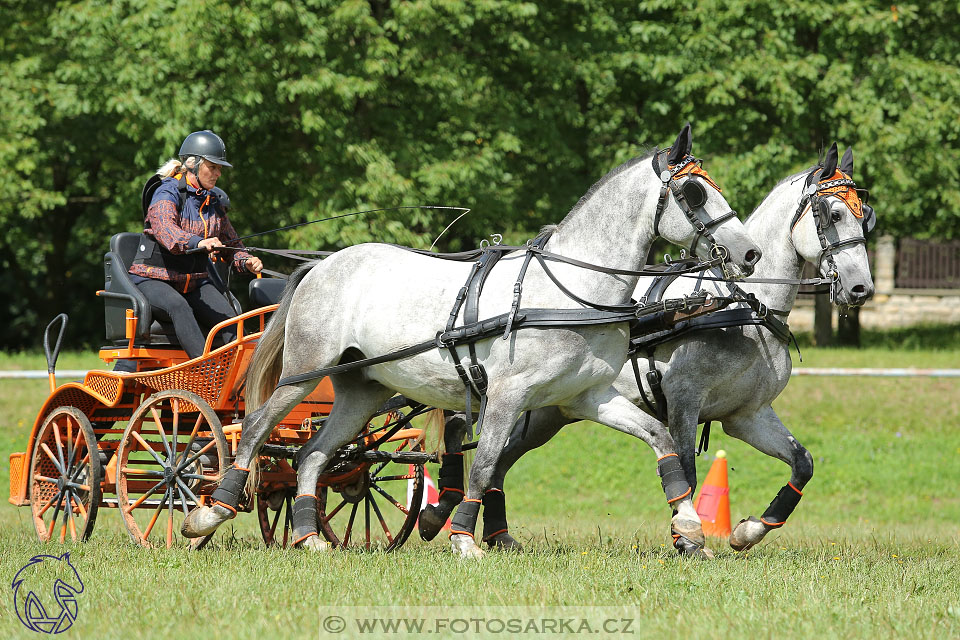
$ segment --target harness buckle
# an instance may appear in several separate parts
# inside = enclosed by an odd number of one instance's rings
[[[707,228],[705,224],[699,220],[694,218],[691,222],[693,226],[699,234],[705,232]]]

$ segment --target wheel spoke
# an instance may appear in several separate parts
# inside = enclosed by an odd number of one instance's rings
[[[165,482],[163,479],[148,491],[133,503],[126,507],[126,511],[130,513],[141,504],[150,496],[154,494],[160,487],[164,486]]]
[[[60,432],[58,426],[55,421],[51,426],[54,436],[58,455],[61,465],[61,469],[66,469],[66,465]],[[61,472],[65,475],[67,473]]]
[[[377,504],[372,495],[369,495],[368,498],[372,505],[382,528],[388,540],[388,544],[393,542],[393,538],[391,533],[383,516]]]
[[[53,516],[51,519],[48,532],[48,537],[52,537],[54,528],[58,519],[59,514],[62,503],[62,499],[65,493],[61,491],[58,494],[56,505]]]
[[[169,497],[168,502],[169,507],[168,510],[168,519],[166,537],[166,546],[168,549],[172,547],[173,539],[173,525],[174,503],[174,493],[172,486],[168,492]]]
[[[178,399],[175,398],[171,400],[171,409],[173,413],[172,420],[172,436],[171,440],[173,444],[173,457],[175,463],[176,455],[176,446],[178,434],[178,430],[180,411],[180,403]]]
[[[72,495],[71,497],[75,503],[82,517],[86,520],[87,516],[87,511],[78,496]]]
[[[70,505],[69,500],[70,491],[66,490],[64,494],[67,500],[63,510],[63,517],[60,531],[59,542],[62,544],[65,540],[66,535],[68,528],[68,523],[73,521],[70,515],[72,508]]]
[[[167,491],[165,491],[163,498],[161,498],[142,537],[145,542],[148,539],[159,516],[165,505],[167,495]]]
[[[57,485],[57,480],[52,478],[46,477],[39,474],[34,474],[34,480],[36,481],[45,482],[53,485]]]
[[[199,480],[204,480],[210,482],[217,482],[219,477],[209,475],[190,473],[184,473],[179,475],[185,478]]]
[[[154,419],[154,425],[161,438],[164,448],[167,453],[168,459],[172,459],[173,457],[162,423],[160,414],[158,413],[156,405],[150,407],[150,411]],[[171,412],[172,410],[172,402],[171,404]]]
[[[65,460],[65,468],[69,469],[71,462],[73,451],[73,431],[71,419],[68,415],[66,418],[66,434],[67,448]]]
[[[269,530],[271,538],[271,542],[276,545],[276,534],[277,526],[279,522],[281,515],[283,515],[283,505],[281,505],[281,508],[277,510],[276,514],[273,519],[273,522],[269,524]]]
[[[181,463],[177,467],[177,472],[181,471],[195,461],[202,455],[216,445],[216,440],[212,440],[203,447],[187,460]]]
[[[371,487],[372,488],[382,495],[396,507],[405,514],[409,514],[409,509],[395,499],[389,494],[384,490],[376,484],[372,484]]]
[[[335,509],[326,516],[323,520],[326,523],[336,515],[347,502],[346,500],[343,500]]]
[[[134,430],[131,434],[141,445],[144,449],[144,451],[148,452],[161,466],[166,467],[165,463],[157,454],[154,450],[152,446],[147,441],[143,439],[139,433]]]
[[[58,471],[61,475],[66,475],[64,468],[50,449],[46,443],[42,442],[40,444],[41,448],[55,466]]]
[[[370,503],[371,499],[369,493],[364,497],[365,511],[365,549],[370,550],[371,533],[371,529],[370,525],[371,521],[370,514]]]
[[[185,517],[188,516],[187,503],[187,498],[180,486],[176,489],[180,497],[181,504],[181,508],[183,512]]]
[[[58,492],[49,498],[42,508],[38,510],[37,514],[40,518],[45,514],[49,507],[53,505],[54,501],[58,499],[62,492],[58,491]]]
[[[174,477],[179,489],[191,499],[196,505],[200,505],[200,501],[192,491],[179,477],[176,476]]]
[[[349,540],[352,530],[354,522],[355,517],[359,506],[359,501],[358,503],[354,503],[351,512],[345,534],[341,544],[342,547],[347,548],[349,545]]]
[[[84,450],[80,448],[80,441],[84,436],[82,429],[78,431],[72,447],[72,454],[68,458],[68,467],[74,463],[74,459],[80,451]]]
[[[186,459],[194,442],[199,431],[200,426],[203,421],[203,416],[201,413],[197,418],[183,453],[183,459]],[[175,461],[178,468],[182,468],[183,464]],[[180,459],[178,453],[177,460]]]

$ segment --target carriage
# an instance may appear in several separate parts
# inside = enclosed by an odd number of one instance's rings
[[[92,533],[100,508],[117,508],[132,540],[143,547],[204,546],[211,536],[189,541],[180,534],[181,520],[195,507],[208,503],[212,490],[235,456],[245,407],[244,374],[284,283],[279,279],[257,279],[250,282],[250,301],[258,306],[211,329],[201,356],[190,360],[177,342],[171,327],[152,320],[149,306],[127,277],[126,268],[135,252],[139,233],[115,234],[105,257],[105,289],[96,293],[105,301],[107,344],[99,353],[107,364],[121,360],[135,371],[88,371],[83,380],[56,385],[53,371],[67,319],[62,314],[49,325],[45,336],[51,391],[34,421],[25,452],[11,453],[10,503],[29,507],[39,540],[86,540]],[[318,528],[333,546],[394,549],[403,544],[415,525],[424,487],[424,465],[437,457],[424,451],[423,431],[410,421],[428,408],[397,396],[387,403],[361,434],[338,452],[337,460],[318,481]],[[261,453],[256,482],[239,506],[240,511],[256,511],[265,544],[290,545],[291,505],[296,493],[296,451],[323,426],[333,402],[333,388],[326,379],[275,428]],[[236,340],[218,345],[215,335],[230,324],[236,328]],[[52,350],[50,336],[59,320],[59,335]],[[223,289],[238,311],[236,300]]]

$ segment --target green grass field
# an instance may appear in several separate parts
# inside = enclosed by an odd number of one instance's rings
[[[86,585],[70,637],[176,637],[180,638],[339,637],[323,631],[325,616],[378,612],[458,616],[479,610],[525,617],[558,605],[560,615],[580,615],[584,606],[602,606],[632,620],[633,637],[731,637],[746,634],[763,637],[960,637],[960,379],[794,378],[774,407],[814,456],[817,470],[789,524],[748,553],[736,554],[720,539],[710,539],[718,558],[710,562],[679,559],[669,545],[669,516],[656,475],[654,455],[644,445],[597,425],[582,423],[567,428],[551,443],[523,459],[508,478],[506,489],[512,533],[527,546],[523,554],[489,554],[478,563],[455,559],[441,539],[425,544],[414,535],[397,554],[340,552],[324,555],[263,548],[253,514],[245,514],[223,528],[212,546],[198,553],[133,548],[115,510],[101,509],[92,541],[84,545],[39,545],[26,508],[0,505],[0,576],[8,581],[33,554],[69,551]],[[760,514],[790,474],[786,466],[715,430],[698,473],[702,481],[717,448],[728,451],[733,519]],[[923,344],[896,349],[881,344],[861,350],[804,348],[804,366],[960,367],[960,349]],[[47,382],[2,380],[0,386],[0,451],[22,451],[36,411],[47,394]],[[9,591],[0,610],[0,633],[4,638],[33,636],[17,621]],[[42,356],[17,356],[0,367],[43,368]],[[63,358],[62,368],[97,367],[97,359],[77,354]],[[0,484],[8,486],[9,468],[0,466]]]

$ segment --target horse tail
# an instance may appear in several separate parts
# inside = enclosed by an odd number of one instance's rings
[[[428,448],[427,440],[432,440],[432,434],[436,432],[436,446],[427,453],[441,453],[443,448],[444,440],[445,422],[446,424],[444,413],[442,409],[433,409],[426,413],[422,438],[424,449]]]
[[[285,342],[285,325],[292,299],[296,288],[307,274],[319,261],[312,261],[297,268],[289,277],[282,294],[279,306],[269,321],[259,341],[246,373],[246,391],[245,402],[247,414],[261,407],[271,395],[279,380],[282,369],[282,358]]]

